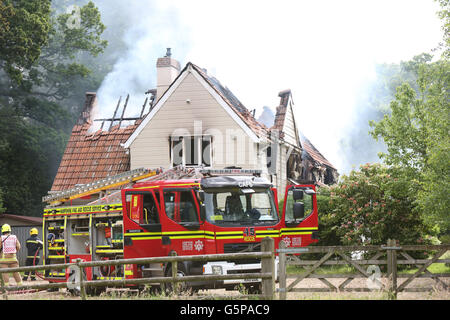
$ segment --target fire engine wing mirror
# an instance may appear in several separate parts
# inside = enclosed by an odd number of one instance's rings
[[[198,191],[198,195],[201,202],[204,202],[205,198],[205,192],[203,191]]]
[[[304,195],[302,190],[295,190],[294,188],[293,193],[293,197],[294,201],[301,200],[302,200]]]
[[[200,219],[203,223],[206,219],[206,210],[205,205],[201,204],[200,205]]]
[[[305,211],[304,208],[304,204],[300,202],[293,204],[293,210],[294,218],[295,220],[304,218]]]

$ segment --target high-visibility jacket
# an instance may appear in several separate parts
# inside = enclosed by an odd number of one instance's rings
[[[39,258],[38,254],[37,256],[36,254],[40,248],[41,250],[43,246],[43,243],[42,242],[37,235],[32,235],[26,240],[27,254],[27,258],[34,258],[35,256],[36,255],[36,258]]]
[[[1,238],[1,249],[2,251],[0,259],[2,261],[8,262],[11,261],[17,261],[16,254],[18,249],[19,251],[20,247],[20,244],[16,236],[11,234],[6,234],[8,235],[2,235]]]
[[[16,253],[17,251],[17,241],[18,241],[16,236],[11,234],[9,235],[3,235],[1,236],[2,246],[2,252],[6,254],[12,253]]]

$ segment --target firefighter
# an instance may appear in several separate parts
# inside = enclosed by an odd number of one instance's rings
[[[38,236],[38,232],[37,228],[32,228],[30,231],[30,237],[26,241],[27,253],[26,266],[31,266],[38,265],[40,259],[39,254],[39,250],[43,249],[43,243]],[[28,271],[24,273],[23,281],[27,281],[29,276],[31,281],[36,281],[35,275],[35,271]]]
[[[19,267],[19,263],[17,259],[16,253],[20,250],[20,243],[16,236],[11,233],[11,228],[9,224],[4,224],[1,228],[1,245],[0,252],[1,250],[0,263],[0,268],[14,268]],[[22,280],[19,272],[13,272],[13,276],[16,282],[16,285],[21,286],[22,284]],[[2,273],[2,276],[5,286],[7,286],[9,282],[9,275],[5,273]]]

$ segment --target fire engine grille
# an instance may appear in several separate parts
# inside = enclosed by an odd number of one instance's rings
[[[228,244],[224,244],[224,253],[232,253],[251,252],[259,252],[261,247],[261,243],[226,243]],[[246,260],[240,259],[236,259],[235,263],[238,264],[258,263],[260,261],[257,259],[244,259]]]
[[[261,247],[260,243],[226,243],[228,244],[224,244],[224,253],[230,253],[249,252],[260,252],[261,248]]]

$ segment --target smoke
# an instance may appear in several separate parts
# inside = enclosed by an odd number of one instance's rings
[[[101,13],[103,22],[107,27],[105,37],[109,42],[109,47],[105,54],[114,60],[112,69],[106,76],[97,91],[98,109],[97,118],[112,118],[120,97],[121,97],[121,105],[116,116],[120,116],[128,94],[130,95],[126,110],[125,117],[132,117],[140,115],[145,99],[145,92],[156,87],[156,61],[166,53],[166,48],[171,47],[177,58],[181,63],[184,59],[188,48],[189,31],[185,26],[181,26],[175,10],[169,7],[164,7],[150,0],[131,1],[109,0],[98,0],[94,1]],[[97,130],[101,124],[97,121],[92,129]]]
[[[404,61],[435,46],[441,39],[440,22],[436,15],[436,5],[425,1],[419,2],[382,0],[370,3],[354,0],[339,2],[328,0],[317,2],[287,1],[248,1],[230,0],[226,2],[215,2],[203,0],[187,1],[167,0],[163,1],[137,0],[132,1],[94,0],[101,12],[103,21],[107,27],[105,35],[110,44],[104,57],[111,60],[111,69],[98,90],[99,117],[112,117],[119,97],[123,100],[130,94],[126,117],[139,114],[145,99],[144,92],[155,87],[157,58],[164,55],[168,46],[172,48],[173,56],[183,67],[188,59],[205,68],[230,89],[248,109],[257,109],[259,114],[264,106],[275,107],[279,102],[278,91],[291,88],[295,104],[295,116],[300,130],[342,174],[361,164],[378,160],[377,153],[384,150],[368,134],[368,120],[379,115],[378,111],[370,107],[370,100],[360,96],[379,76],[375,69],[376,63]]]

